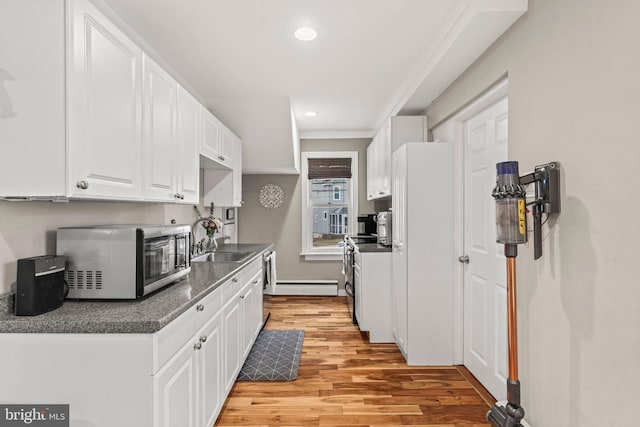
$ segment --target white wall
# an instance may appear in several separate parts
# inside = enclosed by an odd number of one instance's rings
[[[302,199],[301,180],[299,175],[243,175],[243,193],[244,205],[238,210],[239,224],[239,242],[273,242],[277,253],[278,280],[338,280],[342,284],[341,261],[306,261],[300,254],[302,250]],[[354,139],[302,140],[301,151],[358,151],[359,189],[359,213],[375,213],[375,204],[366,200],[366,150],[371,141],[371,138]],[[259,206],[258,195],[261,187],[268,183],[280,185],[286,194],[283,205],[275,210],[269,210]]]
[[[429,125],[434,127],[508,72],[509,80],[509,159],[518,160],[522,172],[549,161],[560,161],[563,167],[562,212],[556,220],[549,221],[544,231],[543,259],[533,262],[532,247],[521,247],[517,263],[520,366],[523,403],[529,423],[535,427],[600,427],[638,424],[637,403],[640,399],[640,280],[634,267],[640,232],[633,219],[640,208],[635,192],[640,176],[637,165],[640,158],[639,132],[636,127],[640,113],[640,2],[628,0],[529,0],[529,11],[445,92],[427,110]]]

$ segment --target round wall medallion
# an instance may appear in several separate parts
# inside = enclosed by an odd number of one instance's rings
[[[267,209],[276,209],[280,207],[284,201],[284,197],[285,195],[283,189],[279,186],[275,184],[266,184],[260,189],[258,197],[261,206]]]

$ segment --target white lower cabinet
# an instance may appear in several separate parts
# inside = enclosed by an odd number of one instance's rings
[[[360,330],[369,332],[369,342],[394,342],[391,313],[392,308],[391,299],[391,283],[392,279],[391,266],[391,252],[356,252],[354,258],[354,277],[356,297],[356,315]]]
[[[240,299],[239,295],[226,304],[223,310],[223,326],[224,330],[223,339],[223,347],[224,351],[223,360],[224,365],[223,374],[223,381],[225,394],[229,392],[241,367],[241,336],[242,324]]]
[[[258,319],[262,319],[262,259],[258,258],[163,328],[154,334],[70,334],[0,333],[0,365],[12,369],[0,369],[0,402],[7,404],[22,404],[26,402],[44,402],[70,404],[70,425],[90,425],[96,427],[126,426],[149,427],[212,427],[246,357],[246,346],[251,347],[260,329]]]
[[[160,371],[154,378],[154,384],[156,399],[156,417],[158,421],[157,427],[184,426],[212,426],[224,402],[224,395],[222,389],[222,316],[219,312],[209,319],[205,324]]]
[[[156,396],[156,417],[158,421],[157,426],[162,427],[180,426],[196,427],[196,411],[197,393],[196,380],[197,376],[196,361],[196,355],[193,343],[188,342],[176,355],[154,378],[154,392]]]
[[[251,349],[256,337],[262,326],[262,296],[263,298],[262,272],[260,271],[253,277],[248,282],[241,293],[241,297],[243,324],[242,358],[245,359]]]
[[[208,427],[213,425],[222,407],[226,395],[223,391],[222,376],[222,345],[223,341],[222,324],[221,320],[222,316],[218,312],[202,329],[198,335],[198,339],[202,346],[196,354],[197,378],[196,382],[197,386],[196,407],[200,408],[197,414],[198,425]]]

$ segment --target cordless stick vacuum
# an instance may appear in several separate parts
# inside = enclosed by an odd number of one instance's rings
[[[518,363],[516,293],[516,269],[517,245],[527,243],[526,200],[525,184],[535,183],[535,200],[529,204],[533,205],[534,225],[534,259],[538,259],[542,253],[541,238],[542,214],[560,213],[559,182],[559,163],[551,163],[535,167],[535,172],[519,177],[518,161],[497,163],[497,183],[492,195],[496,202],[496,222],[497,232],[496,241],[504,245],[504,253],[506,258],[507,276],[508,355],[509,375],[507,382],[507,406],[494,405],[486,416],[493,427],[521,427],[525,412],[521,405],[520,392],[520,383],[518,375]]]

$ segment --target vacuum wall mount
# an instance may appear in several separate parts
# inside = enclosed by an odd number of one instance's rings
[[[507,272],[507,303],[509,376],[507,380],[507,406],[494,405],[486,416],[493,427],[521,427],[525,412],[521,405],[518,366],[516,283],[516,269],[517,245],[527,242],[526,206],[533,206],[532,210],[534,221],[534,260],[542,256],[542,214],[560,214],[560,176],[559,163],[555,162],[537,166],[532,173],[520,177],[518,162],[509,161],[496,164],[497,172],[496,186],[492,194],[496,204],[496,242],[504,244]],[[535,183],[535,199],[527,205],[525,185]]]

